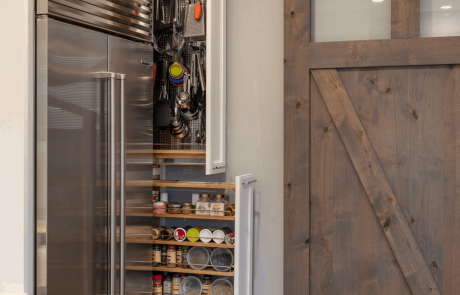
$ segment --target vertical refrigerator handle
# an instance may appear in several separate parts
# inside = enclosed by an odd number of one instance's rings
[[[121,173],[120,186],[120,256],[120,295],[125,295],[125,280],[126,260],[125,256],[126,250],[126,209],[125,186],[126,178],[125,176],[126,172],[125,151],[126,147],[125,128],[125,85],[126,75],[122,74],[117,74],[117,77],[120,81],[120,124],[121,128],[120,133],[121,133],[120,140],[120,167]]]
[[[125,295],[125,248],[126,244],[125,235],[126,230],[125,215],[125,123],[125,83],[126,75],[108,72],[98,72],[92,74],[93,78],[98,79],[108,79],[110,83],[109,91],[110,95],[107,106],[108,122],[108,162],[109,168],[108,175],[109,185],[110,215],[110,224],[109,222],[110,231],[110,295],[116,295],[116,261],[117,263],[116,233],[117,221],[116,216],[117,212],[116,207],[116,119],[116,94],[115,90],[116,80],[120,80],[120,99],[121,113],[120,117],[121,125],[121,130],[120,164],[121,168],[120,185],[120,219],[121,217],[120,236],[120,288],[119,295]]]

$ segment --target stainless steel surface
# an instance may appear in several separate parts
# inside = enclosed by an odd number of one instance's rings
[[[255,180],[246,181],[242,181],[242,184],[244,185],[253,184],[251,183],[255,183],[258,181],[254,179]]]
[[[116,78],[120,80],[120,172],[121,170],[120,189],[120,248],[120,292],[119,290],[120,295],[125,295],[125,285],[126,281],[125,272],[126,261],[125,257],[126,253],[126,210],[125,187],[126,166],[125,155],[126,151],[125,126],[125,83],[126,75],[122,74],[118,74]]]
[[[110,205],[110,294],[112,295],[116,294],[116,266],[117,262],[116,255],[117,257],[116,228],[117,223],[116,216],[117,211],[116,204],[117,181],[116,176],[116,143],[117,145],[116,136],[116,95],[115,86],[116,78],[111,76],[110,81],[110,97],[108,105],[109,138],[108,142],[109,152],[109,168]]]
[[[125,113],[125,137],[126,149],[153,149],[152,121],[153,93],[153,47],[113,36],[108,36],[108,71],[126,74],[126,79],[124,85]],[[123,272],[119,272],[120,284],[124,281],[125,287],[125,294],[142,293],[151,293],[152,274],[141,272],[135,276],[138,285],[133,284],[131,270],[125,274],[125,280],[122,279]],[[125,204],[126,208],[151,206],[151,188],[145,187],[125,187]],[[122,169],[123,160],[120,160],[120,179],[125,170],[125,181],[135,180],[152,180],[152,166],[141,164],[131,164]],[[151,261],[151,245],[139,245],[139,249],[128,243],[125,247],[125,257],[120,259],[120,265],[124,260],[126,264],[137,261]],[[142,218],[126,217],[128,226],[134,224],[152,227],[151,218]],[[121,213],[117,224],[123,225]],[[119,250],[123,247],[122,236],[121,234]],[[121,185],[124,181],[120,181],[119,191],[123,191]],[[123,143],[118,150],[122,154]],[[120,204],[124,204],[120,197]],[[122,232],[123,226],[119,227]],[[121,88],[117,86],[117,91]]]
[[[91,294],[107,294],[109,278],[107,268],[109,256],[106,229],[108,225],[107,210],[108,193],[107,188],[107,92],[106,83],[93,79],[92,73],[107,70],[107,35],[48,19],[37,19],[37,294],[68,294],[72,295]]]
[[[109,1],[105,0],[37,0],[37,14],[48,14],[54,17],[66,19],[86,25],[125,36],[131,38],[148,42],[152,42],[153,30],[152,7],[145,5],[144,0],[140,3],[135,1],[127,0],[113,0]]]

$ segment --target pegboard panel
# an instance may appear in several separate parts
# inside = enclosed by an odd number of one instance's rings
[[[154,127],[153,133],[154,149],[168,149],[177,150],[182,149],[205,150],[207,146],[196,143],[196,134],[199,129],[199,120],[197,119],[189,122],[184,117],[183,120],[188,123],[188,124],[191,129],[191,137],[184,139],[178,139],[171,136],[169,129],[163,130]],[[155,61],[157,64],[157,81],[154,88],[154,104],[159,100],[161,92],[160,82],[161,61],[166,60],[169,62],[174,62],[174,57],[166,54],[155,52]],[[155,26],[165,25],[162,22],[162,7],[164,4],[165,23],[169,23],[172,22],[173,16],[173,0],[159,0],[160,11],[159,20],[155,20]],[[181,9],[180,10],[182,26],[176,27],[176,31],[181,34],[183,33],[183,24],[185,20],[186,8],[189,3],[194,3],[195,1],[178,0]],[[191,65],[190,56],[192,52],[190,48],[185,43],[181,56],[183,65],[190,71]],[[178,88],[169,83],[169,78],[168,81],[168,96],[171,103],[171,117],[173,116],[172,109],[174,99],[179,92]],[[158,42],[159,49],[165,49],[172,41],[172,33],[166,33]],[[206,125],[206,109],[203,110],[203,129]],[[156,0],[153,1],[156,8]],[[205,1],[200,1],[204,4],[205,4]]]

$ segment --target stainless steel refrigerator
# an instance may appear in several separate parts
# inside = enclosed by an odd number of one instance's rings
[[[147,165],[124,166],[124,149],[152,149],[153,49],[151,45],[115,36],[96,30],[42,15],[37,17],[37,38],[36,42],[37,66],[36,112],[37,120],[37,242],[36,294],[108,294],[151,293],[151,278],[149,274],[130,273],[131,278],[126,278],[123,264],[130,260],[151,260],[151,254],[146,248],[141,251],[131,251],[140,257],[125,257],[124,227],[124,206],[135,206],[151,202],[151,188],[131,188],[127,190],[123,187],[124,179],[152,180],[152,167]]]

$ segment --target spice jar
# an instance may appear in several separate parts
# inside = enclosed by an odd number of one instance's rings
[[[162,266],[166,265],[167,263],[167,246],[165,245],[162,246],[161,255],[161,262]]]
[[[181,282],[186,278],[186,274],[182,273],[180,274],[181,278]]]
[[[208,243],[212,241],[213,237],[213,232],[219,228],[216,227],[212,227],[201,230],[199,237],[200,235],[200,240],[204,243]]]
[[[211,201],[210,206],[211,211],[210,212],[210,216],[224,216],[224,210],[227,204],[224,198],[224,195],[215,195],[215,196],[214,200]]]
[[[163,294],[171,294],[172,290],[172,278],[170,276],[166,276],[166,277],[163,281]]]
[[[192,209],[196,209],[196,203],[199,199],[200,195],[199,193],[192,193]],[[192,210],[192,214],[196,214],[196,211],[194,210]]]
[[[187,232],[191,227],[192,226],[187,226],[183,228],[177,228],[174,233],[174,236],[175,240],[181,242],[186,240],[187,238]]]
[[[190,203],[184,203],[182,206],[182,214],[190,214],[188,215],[192,214],[192,204]]]
[[[190,242],[196,242],[198,241],[200,237],[200,232],[206,227],[202,226],[200,226],[198,227],[192,228],[187,231],[187,237]]]
[[[174,233],[177,228],[178,227],[173,227],[169,228],[165,228],[165,229],[161,231],[160,235],[161,239],[166,241],[170,240],[174,238]]]
[[[236,208],[235,204],[231,204],[231,205],[226,206],[224,210],[225,210],[225,216],[235,216],[235,212]]]
[[[162,254],[160,245],[154,245],[153,248],[153,266],[157,267],[160,266],[161,266],[162,258]]]
[[[227,234],[232,233],[232,231],[230,228],[226,227],[223,228],[218,230],[217,230],[213,232],[213,241],[218,244],[219,244],[223,243]]]
[[[212,282],[212,277],[210,276],[204,276],[202,286],[202,295],[209,295],[210,293],[211,286]]]
[[[176,246],[168,246],[167,253],[167,267],[170,268],[175,268],[176,266]]]
[[[209,215],[210,203],[210,199],[209,194],[200,194],[199,199],[196,203],[196,214],[199,215]]]
[[[189,246],[182,246],[182,268],[186,269],[190,268],[188,264],[188,256]]]
[[[228,244],[234,244],[235,239],[235,235],[234,233],[230,233],[226,235],[225,238],[225,243]]]
[[[174,274],[172,282],[172,294],[181,294],[180,289],[181,279],[180,274]]]
[[[161,227],[156,227],[152,229],[152,238],[153,240],[157,240],[161,236],[161,232],[166,228],[164,227],[159,226]]]
[[[176,267],[182,267],[183,260],[182,253],[182,246],[176,246]]]
[[[156,275],[154,276],[153,289],[153,294],[156,295],[161,295],[163,293],[162,280],[162,276],[160,275]]]
[[[153,190],[152,193],[152,203],[158,202],[159,200],[159,191],[157,191]]]
[[[182,205],[179,203],[169,203],[168,206],[168,213],[171,214],[182,214]]]
[[[164,213],[166,212],[167,204],[168,203],[160,201],[158,202],[153,203],[153,212],[156,213]]]

